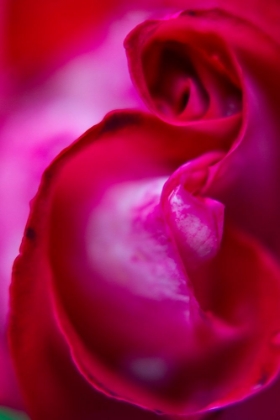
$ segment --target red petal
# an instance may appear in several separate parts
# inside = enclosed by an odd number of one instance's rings
[[[173,414],[189,414],[230,403],[257,391],[259,386],[269,382],[278,371],[280,347],[277,342],[277,335],[280,330],[279,300],[280,296],[279,269],[259,245],[228,227],[228,220],[220,249],[215,245],[210,261],[199,253],[200,264],[192,266],[188,262],[186,246],[180,235],[185,235],[187,246],[194,241],[203,243],[205,238],[199,228],[195,237],[177,228],[185,209],[165,206],[163,201],[170,196],[162,194],[163,212],[154,203],[160,196],[152,178],[166,177],[181,164],[197,156],[196,146],[190,145],[183,129],[170,127],[151,117],[132,112],[120,112],[109,115],[102,123],[90,130],[76,143],[58,157],[45,174],[33,207],[19,257],[15,265],[12,291],[10,335],[13,355],[26,400],[35,420],[59,413],[60,418],[81,415],[77,410],[83,400],[84,418],[90,417],[105,399],[96,395],[95,387],[107,394],[147,408]],[[191,198],[180,190],[180,197],[202,223],[216,234],[214,243],[220,243],[220,213],[211,200],[198,196]],[[100,245],[105,238],[109,238],[104,254],[107,266],[87,253],[88,224],[92,213],[97,221],[109,223],[107,234],[103,224],[96,223],[92,242]],[[205,176],[197,176],[213,159],[203,157],[191,166],[192,181],[186,184],[182,168],[171,182],[171,193],[178,183],[193,188],[195,179],[201,185]],[[139,217],[125,221],[127,200]],[[139,246],[140,264],[126,256]],[[183,212],[165,223],[165,215],[176,210]],[[126,227],[130,226],[134,222],[130,241],[126,244]],[[140,289],[153,270],[154,274],[148,287]],[[147,185],[148,191],[139,193],[141,184]],[[139,196],[144,206],[134,206]],[[132,276],[127,276],[126,268],[133,269]],[[74,360],[69,355],[65,341],[69,346]],[[134,193],[125,195],[133,185]]]

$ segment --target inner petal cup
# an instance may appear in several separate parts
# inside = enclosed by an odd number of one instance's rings
[[[185,13],[170,18],[157,21],[147,21],[137,27],[130,33],[125,41],[125,45],[131,77],[141,96],[149,108],[161,118],[169,123],[177,125],[186,125],[197,121],[218,120],[242,113],[243,109],[242,77],[235,55],[235,43],[231,34],[239,24],[222,12],[217,10],[198,12],[195,17]]]
[[[134,112],[114,112],[59,156],[46,171],[37,196],[34,201],[20,255],[16,261],[12,291],[12,311],[10,338],[18,372],[23,370],[19,347],[27,345],[25,336],[21,335],[21,344],[17,335],[18,325],[22,323],[23,311],[17,312],[17,302],[25,296],[20,292],[23,282],[27,282],[29,290],[38,286],[42,273],[47,276],[57,326],[70,349],[74,366],[91,386],[107,395],[151,410],[171,414],[191,414],[233,402],[255,392],[262,377],[267,383],[276,375],[279,364],[279,348],[269,344],[280,327],[279,301],[280,295],[278,268],[260,246],[229,226],[227,219],[223,220],[223,204],[203,195],[211,169],[223,157],[225,146],[223,142],[212,143],[200,137],[201,143],[193,142],[194,133],[164,123],[151,116]],[[25,375],[19,374],[23,387],[27,387]]]

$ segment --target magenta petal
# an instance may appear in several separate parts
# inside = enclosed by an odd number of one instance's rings
[[[15,275],[20,281],[12,287],[12,305],[15,309],[12,318],[12,328],[10,334],[12,345],[12,352],[27,411],[33,420],[47,420],[51,419],[58,420],[66,419],[73,420],[80,418],[84,420],[105,420],[128,420],[132,418],[138,420],[154,420],[159,419],[157,415],[109,398],[98,392],[87,383],[77,370],[67,347],[59,330],[54,316],[47,276],[48,269],[41,263],[44,258],[41,253],[41,249],[36,247],[37,251],[34,256],[36,263],[31,265],[29,257],[17,265]],[[32,234],[30,230],[27,237],[32,238]],[[27,277],[22,278],[21,273],[26,273]]]
[[[239,400],[257,391],[260,381],[270,383],[279,369],[280,349],[272,343],[280,327],[279,300],[280,296],[279,269],[263,249],[251,239],[229,227],[227,217],[223,223],[223,206],[218,202],[204,196],[203,192],[211,180],[211,167],[224,156],[222,152],[209,153],[210,147],[199,159],[196,147],[189,140],[184,129],[169,126],[150,116],[134,112],[116,112],[111,114],[60,155],[46,171],[38,194],[34,200],[20,254],[15,264],[11,306],[10,337],[13,356],[28,408],[36,420],[59,413],[60,417],[75,418],[82,400],[85,419],[104,409],[105,396],[101,397],[97,390],[110,397],[171,415],[195,414]],[[119,405],[120,410],[136,410],[141,419],[140,409]],[[196,222],[188,223],[188,217]]]
[[[278,222],[280,207],[279,192],[279,104],[280,100],[279,81],[280,62],[279,33],[275,34],[275,20],[279,13],[279,7],[274,2],[275,18],[271,18],[271,28],[263,18],[263,25],[255,25],[258,10],[264,6],[260,2],[256,2],[256,8],[249,13],[242,10],[231,13],[217,9],[201,10],[187,10],[168,19],[147,21],[136,27],[128,36],[125,43],[131,76],[141,96],[150,109],[161,118],[175,125],[193,127],[206,125],[211,120],[218,136],[222,124],[235,117],[239,116],[241,123],[241,129],[232,142],[229,152],[217,168],[216,179],[207,193],[225,204],[227,211],[234,223],[260,240],[278,256],[280,248]],[[235,5],[225,2],[225,10],[235,9]],[[247,20],[237,16],[247,14]],[[263,11],[264,17],[271,13]],[[274,33],[274,37],[268,36],[269,32]]]

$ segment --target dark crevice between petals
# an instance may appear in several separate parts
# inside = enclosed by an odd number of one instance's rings
[[[143,67],[144,73],[151,95],[154,99],[158,110],[167,116],[178,117],[187,109],[192,95],[196,94],[196,105],[192,111],[190,117],[192,119],[200,118],[205,112],[209,104],[209,97],[191,61],[185,52],[185,47],[181,44],[171,41],[164,43],[157,43],[151,48],[147,50],[143,56]]]
[[[142,59],[143,73],[149,94],[156,110],[160,115],[174,123],[191,121],[201,119],[208,119],[229,117],[240,112],[242,108],[242,92],[240,87],[227,71],[226,65],[223,61],[224,57],[217,53],[208,53],[193,46],[170,40],[165,42],[159,41],[153,41],[143,53]]]

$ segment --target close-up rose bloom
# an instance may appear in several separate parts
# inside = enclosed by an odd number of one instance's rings
[[[1,226],[0,253],[0,418],[40,420],[186,420],[278,420],[280,416],[280,254],[280,164],[280,5],[278,1],[251,0],[245,3],[238,0],[173,0],[127,1],[59,0],[55,2],[36,2],[32,0],[3,0],[1,4],[0,115],[1,164],[0,168]]]

